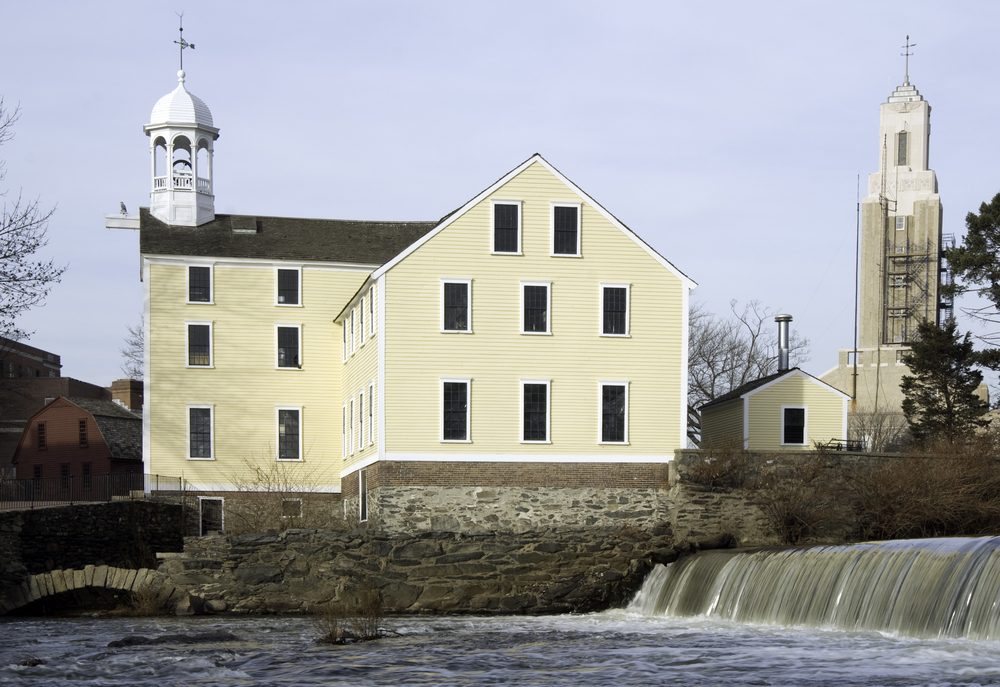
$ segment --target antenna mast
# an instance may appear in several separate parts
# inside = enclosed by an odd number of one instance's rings
[[[911,48],[916,47],[916,43],[910,43],[910,36],[906,34],[906,41],[903,47],[904,53],[899,54],[905,58],[905,75],[904,84],[909,86],[909,74],[908,69],[909,57],[914,54],[910,51]]]

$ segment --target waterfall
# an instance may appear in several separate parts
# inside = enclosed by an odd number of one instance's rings
[[[645,615],[702,616],[752,623],[882,631],[917,637],[965,637],[975,639],[1000,639],[1000,537],[909,540],[775,550],[702,552],[653,569],[628,609]]]

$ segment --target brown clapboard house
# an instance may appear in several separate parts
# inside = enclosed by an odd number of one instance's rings
[[[134,475],[141,486],[142,464],[142,421],[140,416],[111,401],[86,398],[59,397],[34,414],[27,422],[13,457],[17,480],[34,480],[66,490],[71,489],[73,498],[84,499],[92,495],[99,499],[101,495],[87,492],[106,491],[109,480],[107,476]],[[120,479],[121,486],[125,486],[129,479]]]

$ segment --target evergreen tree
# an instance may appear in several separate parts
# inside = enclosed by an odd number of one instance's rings
[[[901,387],[904,394],[902,409],[915,439],[922,441],[939,438],[954,441],[987,424],[983,416],[988,407],[975,393],[982,381],[982,374],[974,368],[976,358],[970,334],[960,335],[953,318],[940,327],[931,322],[921,322],[911,351],[905,361],[913,375],[903,375]]]
[[[972,292],[988,300],[991,304],[966,308],[966,312],[990,324],[997,324],[1000,320],[1000,193],[988,203],[981,203],[978,214],[971,212],[966,217],[967,233],[959,247],[945,251],[945,256],[959,282],[942,290],[953,295]],[[995,347],[977,353],[979,364],[996,369],[1000,368],[1000,349],[994,348],[1000,344],[1000,333],[994,332],[978,338]]]

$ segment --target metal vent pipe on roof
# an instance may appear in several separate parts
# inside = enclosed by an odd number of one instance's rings
[[[779,314],[774,318],[778,325],[778,372],[786,372],[789,368],[789,351],[790,347],[789,340],[789,324],[794,318],[788,314]]]

